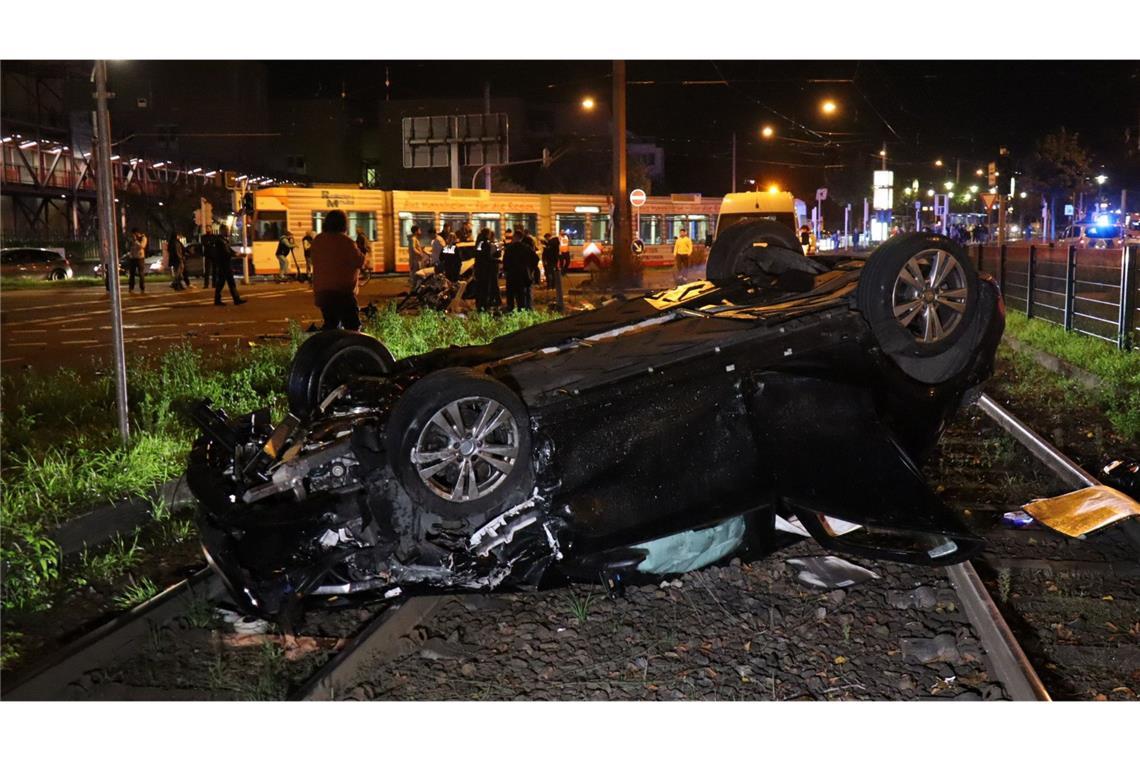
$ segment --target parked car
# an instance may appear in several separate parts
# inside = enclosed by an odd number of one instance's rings
[[[1005,319],[1000,292],[990,276],[978,274],[961,247],[941,235],[912,233],[896,236],[864,260],[841,256],[805,257],[790,226],[774,221],[743,221],[721,230],[710,253],[706,280],[530,327],[481,346],[448,348],[396,361],[381,343],[359,332],[321,331],[303,343],[293,359],[287,383],[289,415],[272,425],[267,408],[231,418],[204,401],[192,413],[202,432],[190,455],[187,478],[199,504],[199,526],[206,555],[238,603],[253,615],[293,617],[306,599],[532,587],[569,578],[602,579],[613,589],[629,578],[694,569],[742,550],[758,556],[788,542],[777,526],[797,525],[830,550],[924,564],[954,564],[975,555],[983,543],[941,502],[916,465],[933,447],[946,423],[990,375]]]
[[[65,254],[64,249],[60,248],[13,247],[0,249],[0,277],[29,278],[53,280],[69,279],[73,277],[73,271],[70,263]]]
[[[148,275],[160,273],[164,270],[164,256],[160,253],[152,253],[148,251],[147,255],[144,259],[143,270]],[[126,275],[128,271],[128,262],[129,256],[124,255],[119,258],[119,275]],[[94,276],[103,276],[104,265],[101,261],[94,266],[93,270]]]

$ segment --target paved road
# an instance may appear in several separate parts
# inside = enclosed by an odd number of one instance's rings
[[[139,355],[152,354],[184,341],[208,351],[230,351],[248,348],[249,342],[286,339],[291,319],[305,328],[321,319],[305,283],[257,283],[237,288],[247,303],[234,307],[226,293],[226,307],[214,307],[212,290],[173,291],[168,279],[153,278],[146,295],[123,292],[124,337],[128,359]],[[110,366],[111,307],[109,295],[101,288],[51,287],[3,292],[0,296],[0,372],[6,375],[29,368],[44,372],[63,367],[90,371],[95,361]],[[374,278],[362,287],[358,301],[363,305],[371,301],[380,305],[407,290],[407,278],[403,276]],[[567,288],[578,286],[585,276],[574,274],[568,278]],[[536,302],[545,303],[546,292],[536,288]]]
[[[299,283],[256,283],[238,288],[246,303],[236,307],[226,298],[226,307],[215,307],[212,292],[198,288],[180,292],[170,289],[166,279],[154,281],[146,294],[123,293],[124,338],[128,357],[165,350],[170,345],[186,341],[199,348],[222,351],[248,346],[249,340],[273,340],[287,337],[290,319],[305,327],[320,318],[307,285]],[[110,362],[111,310],[110,297],[102,288],[50,288],[4,291],[0,300],[0,370],[5,374],[27,367],[42,371],[65,367],[88,369],[93,361]],[[360,301],[392,299],[407,286],[406,278],[375,278],[362,288]]]

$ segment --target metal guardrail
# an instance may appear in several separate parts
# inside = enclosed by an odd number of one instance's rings
[[[1137,275],[1140,245],[1131,244],[1118,248],[1098,249],[1048,243],[973,244],[970,248],[972,257],[980,270],[991,273],[998,281],[1008,308],[1020,311],[1030,318],[1038,318],[1057,324],[1065,329],[1114,343],[1121,350],[1140,349],[1140,279]]]

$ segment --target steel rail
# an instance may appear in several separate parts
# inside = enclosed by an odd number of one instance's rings
[[[407,599],[399,604],[388,608],[378,615],[347,645],[306,681],[297,688],[290,697],[290,701],[326,701],[333,700],[345,693],[366,666],[375,664],[397,653],[400,640],[452,597],[449,596],[421,596]]]
[[[66,699],[75,695],[69,689],[85,674],[103,667],[150,635],[153,627],[160,626],[181,614],[198,598],[214,599],[221,596],[224,589],[219,576],[207,566],[187,579],[171,586],[156,596],[79,638],[49,656],[11,682],[5,679],[3,700],[44,701]]]

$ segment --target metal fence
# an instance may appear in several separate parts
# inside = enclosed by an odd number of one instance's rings
[[[1112,249],[1084,248],[1070,245],[1011,243],[970,246],[970,252],[979,269],[993,275],[999,283],[1008,309],[1020,311],[1030,318],[1039,318],[1063,326],[1066,331],[1073,331],[1111,342],[1123,350],[1140,349],[1140,279],[1137,274],[1140,246],[1133,245]]]

